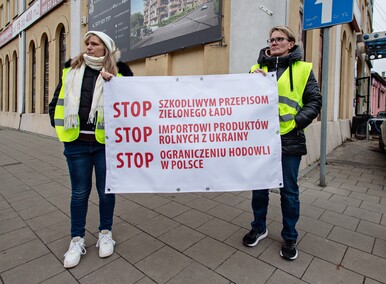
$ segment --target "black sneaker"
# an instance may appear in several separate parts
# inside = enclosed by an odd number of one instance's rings
[[[257,232],[253,229],[251,229],[251,231],[244,236],[243,240],[243,244],[246,246],[253,247],[257,245],[259,241],[265,238],[268,234],[268,230],[266,228],[264,232],[259,233]]]
[[[298,252],[296,248],[296,241],[294,240],[285,240],[283,244],[280,252],[280,256],[285,259],[288,260],[294,260],[297,258],[298,254]]]

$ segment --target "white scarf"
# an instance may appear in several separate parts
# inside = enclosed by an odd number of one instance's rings
[[[65,130],[78,127],[78,116],[81,92],[81,88],[86,65],[95,70],[100,70],[104,71],[103,64],[104,57],[94,57],[84,54],[83,56],[85,61],[80,68],[74,69],[70,69],[67,74],[66,80],[64,83],[64,126]],[[104,81],[101,75],[99,75],[96,81],[89,117],[87,123],[94,123],[95,121],[96,111],[100,117],[102,123],[103,119],[103,107],[104,103],[103,96],[103,85]]]

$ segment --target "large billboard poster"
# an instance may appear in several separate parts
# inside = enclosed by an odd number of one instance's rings
[[[114,39],[122,54],[121,61],[130,61],[155,55],[177,50],[191,46],[220,40],[222,38],[221,31],[221,5],[222,0],[112,0],[108,1],[100,0],[89,0],[88,30],[96,30],[105,32]]]

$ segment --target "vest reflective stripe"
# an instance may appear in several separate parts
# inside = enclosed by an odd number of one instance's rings
[[[288,133],[296,127],[296,123],[294,119],[295,115],[301,110],[303,106],[302,97],[310,74],[312,69],[312,64],[307,62],[297,61],[292,66],[292,76],[294,85],[294,89],[291,93],[290,87],[290,83],[289,68],[286,69],[280,77],[278,81],[279,105],[279,109],[280,131],[281,135]],[[256,64],[251,67],[250,72],[254,72],[258,68],[262,68],[266,73],[268,70],[267,66],[260,67],[260,64]]]

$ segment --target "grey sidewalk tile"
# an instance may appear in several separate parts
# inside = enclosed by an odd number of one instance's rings
[[[54,211],[54,212],[40,216],[27,220],[26,221],[26,222],[34,231],[39,230],[64,221],[68,220],[69,217],[62,212],[60,211]]]
[[[206,236],[186,226],[182,225],[180,226],[175,228],[164,234],[158,238],[158,239],[162,241],[171,247],[181,252],[185,251],[185,250],[193,245],[205,237]]]
[[[79,264],[75,267],[70,269],[71,274],[78,280],[102,268],[119,258],[119,255],[116,253],[114,253],[110,256],[106,258],[100,258],[98,254],[98,248],[97,248],[93,245],[94,246],[87,247],[87,253],[81,257],[81,260]]]
[[[328,239],[329,239],[348,246],[351,247],[371,253],[375,240],[373,237],[370,237],[363,234],[342,228],[338,227],[334,227],[331,233],[329,234]]]
[[[220,241],[224,241],[225,240],[234,233],[238,230],[240,229],[240,227],[224,221],[217,218],[214,218],[209,221],[196,229],[198,231]]]
[[[382,283],[386,283],[386,274],[385,270],[386,264],[386,259],[376,256],[351,248],[349,248],[343,260],[342,265],[346,268],[373,279]]]
[[[35,171],[36,172],[24,173],[18,176],[18,178],[26,184],[30,186],[33,186],[43,184],[51,181],[52,180],[48,177]]]
[[[381,221],[381,225],[382,225],[386,226],[386,214],[383,214]]]
[[[33,207],[32,207],[19,211],[18,214],[25,220],[31,219],[36,217],[51,213],[58,210],[57,208],[50,203],[46,201],[45,201],[41,203]]]
[[[299,250],[303,251],[309,254],[320,258],[333,263],[339,264],[341,261],[346,251],[347,247],[338,243],[310,234],[306,234],[299,243],[298,246]]]
[[[31,229],[27,227],[26,227],[19,229],[0,235],[0,251],[6,250],[17,246],[31,241],[35,239],[37,239],[37,237]]]
[[[44,198],[39,195],[38,196],[22,200],[15,202],[11,202],[11,206],[17,211],[20,211],[28,209],[39,206],[44,206],[48,203]]]
[[[7,219],[3,221],[0,221],[0,235],[6,233],[11,232],[18,229],[25,227],[27,227],[27,225],[21,218],[17,216],[10,219]]]
[[[131,263],[134,264],[146,257],[150,255],[165,245],[155,238],[145,233],[140,234],[135,236],[124,242],[119,244],[115,246],[115,251],[124,258]]]
[[[114,212],[115,215],[119,216],[127,212],[128,211],[133,210],[136,208],[142,207],[132,201],[123,198],[121,199],[116,199],[115,207]]]
[[[299,249],[298,254],[296,261],[288,261],[282,258],[279,253],[281,248],[282,242],[273,242],[258,258],[271,265],[299,278],[303,275],[312,260],[313,256]]]
[[[27,283],[29,284],[40,283],[45,280],[49,279],[58,274],[64,271],[64,269],[60,262],[53,256],[49,254],[46,255],[25,264],[17,267],[4,273],[1,275],[5,283],[13,283],[11,284],[23,283],[21,284]]]
[[[67,221],[60,222],[56,224],[54,224],[48,227],[45,227],[35,231],[35,232],[43,242],[43,243],[47,244],[62,238],[68,235],[70,231],[70,220],[65,220]]]
[[[365,278],[365,280],[364,284],[382,284],[382,283],[369,278]]]
[[[350,190],[356,192],[362,193],[366,193],[368,189],[367,187],[359,186],[350,184],[349,180],[345,181],[347,182],[343,182],[341,188],[344,189]]]
[[[241,229],[240,230],[231,235],[224,243],[234,248],[247,254],[257,258],[258,256],[270,246],[273,241],[270,237],[270,235],[262,240],[258,242],[258,245],[254,247],[245,246],[242,241],[244,236],[249,232],[249,230]]]
[[[331,211],[339,213],[344,213],[342,212],[346,209],[346,205],[335,202],[330,200],[320,199],[319,198],[315,200],[312,205]]]
[[[4,199],[0,194],[0,210],[8,209],[11,208],[10,204],[5,200]]]
[[[386,214],[386,206],[381,204],[376,204],[365,201],[361,203],[360,209],[361,208],[371,211],[379,213]]]
[[[146,232],[155,237],[157,237],[179,226],[179,223],[172,220],[164,216],[160,215],[146,221],[138,225],[138,228]]]
[[[182,204],[185,204],[195,199],[199,198],[200,197],[196,194],[192,193],[178,193],[174,194],[163,194],[159,195],[169,199]]]
[[[214,218],[214,217],[208,214],[192,209],[180,215],[173,219],[185,225],[194,229],[204,224],[210,220]]]
[[[231,219],[231,223],[240,227],[242,227],[246,229],[250,230],[251,226],[251,222],[253,219],[253,214],[250,212],[244,212],[232,220]]]
[[[12,196],[12,197],[16,196],[16,194],[31,190],[31,188],[16,178],[14,177],[10,177],[12,178],[2,178],[0,185],[0,192],[7,201],[8,197]]]
[[[63,193],[70,192],[70,189],[65,187],[61,184],[55,181],[50,181],[50,182],[31,187],[42,196],[45,198],[63,194]]]
[[[119,244],[143,232],[139,230],[139,229],[126,222],[120,222],[118,223],[113,225],[112,232],[114,241],[118,244]]]
[[[172,201],[159,207],[153,210],[155,211],[170,218],[173,218],[189,210],[190,210],[190,208],[186,206],[176,202]]]
[[[371,221],[369,222],[379,223],[381,219],[382,215],[382,214],[364,209],[360,208],[353,207],[349,205],[343,213],[345,215],[355,217],[362,220]]]
[[[383,190],[384,182],[384,180],[381,184],[381,181],[374,179],[375,177],[374,175],[371,179],[371,182],[358,182],[359,187],[360,186],[367,187],[369,189],[371,189],[381,191]]]
[[[185,251],[184,254],[192,258],[202,264],[212,269],[212,270],[216,268],[233,254],[235,253],[235,249],[225,244],[210,238],[206,237]]]
[[[219,204],[218,202],[202,197],[200,197],[196,199],[185,204],[188,206],[199,211],[205,212],[209,210]]]
[[[79,282],[83,284],[94,283],[128,283],[126,284],[134,283],[143,278],[145,275],[132,265],[127,262],[121,258],[107,264],[102,267],[94,272],[91,273],[80,279]]]
[[[170,200],[166,198],[156,194],[141,194],[144,196],[138,197],[138,195],[130,195],[129,199],[147,208],[152,209],[159,207],[165,204],[170,202]],[[134,196],[133,197],[133,198],[130,197]]]
[[[375,244],[373,249],[372,254],[375,255],[385,258],[386,258],[386,253],[385,255],[386,249],[386,240],[383,240],[378,238],[375,240]]]
[[[348,270],[343,267],[336,264],[333,264],[317,258],[315,257],[302,278],[305,282],[312,283],[317,279],[317,283],[323,284],[338,283],[362,284],[364,280],[363,276],[356,273]]]
[[[366,235],[386,240],[386,227],[381,225],[365,221],[360,221],[357,231]]]
[[[301,197],[303,195],[308,195],[313,196],[313,197],[327,200],[331,198],[332,194],[330,193],[311,189],[307,189],[307,190],[301,193],[300,196]]]
[[[269,206],[267,214],[267,218],[268,218],[275,221],[280,222],[282,221],[282,214],[281,209],[280,207],[270,206]]]
[[[325,211],[321,217],[320,216],[319,220],[338,226],[354,231],[355,231],[358,225],[360,220],[356,218],[337,213],[329,211]]]
[[[245,200],[245,198],[236,194],[237,193],[229,192],[224,192],[226,193],[222,193],[213,199],[213,200],[221,203],[227,205],[231,206],[235,206],[241,202]]]
[[[67,192],[69,193],[62,193],[64,194],[57,195],[47,198],[47,202],[48,201],[55,206],[60,210],[70,216],[70,199],[71,201],[70,191]]]
[[[324,188],[321,187],[317,184],[313,182],[305,181],[306,182],[302,182],[301,186],[302,188],[306,188],[308,190],[320,191]]]
[[[352,177],[351,177],[348,179],[346,179],[338,177],[338,178],[333,179],[334,182],[340,183],[342,184],[342,186],[341,188],[351,190],[350,187],[352,187],[356,185],[357,183],[357,179]],[[343,186],[344,185],[346,185],[347,186]]]
[[[39,239],[35,239],[28,242],[20,245],[6,250],[1,253],[0,264],[0,271],[3,272],[21,265],[34,259],[49,253],[49,251],[46,246],[45,247]]]
[[[21,201],[27,201],[36,198],[42,198],[36,191],[32,189],[28,189],[21,192],[17,192],[13,194],[6,195],[5,197],[7,201],[11,204],[14,204]]]
[[[329,184],[327,186],[323,188],[323,192],[331,193],[331,194],[343,196],[349,196],[351,192],[352,191],[344,189],[337,187],[335,187]]]
[[[169,247],[165,246],[153,254],[137,263],[136,266],[144,273],[152,279],[159,283],[165,283],[191,264],[193,261],[189,258],[175,250]]]
[[[252,208],[251,210],[251,200],[249,199],[247,199],[243,201],[235,206],[235,208],[237,208],[246,212],[251,212]]]
[[[216,270],[216,272],[231,280],[234,283],[241,283],[245,284],[252,283],[256,284],[261,283],[265,283],[271,276],[276,269],[272,266],[267,264],[259,260],[241,252],[236,252],[219,267]]]
[[[285,272],[278,269],[276,269],[274,273],[269,279],[266,283],[267,284],[279,284],[283,283],[288,284],[305,284],[307,283]]]
[[[157,283],[153,281],[153,280],[148,277],[145,277],[143,278],[137,282],[135,283],[138,284],[157,284]]]
[[[182,283],[187,284],[208,283],[213,284],[229,284],[229,280],[216,273],[204,266],[196,262],[194,262],[166,283],[171,284],[178,284]]]
[[[0,210],[0,222],[4,221],[18,217],[18,215],[13,208],[8,208],[6,209]]]
[[[384,190],[378,190],[372,189],[368,189],[367,192],[367,194],[380,197],[386,197],[386,191]]]
[[[41,282],[41,284],[56,284],[60,283],[71,284],[75,284],[79,283],[76,279],[76,278],[72,276],[69,272],[70,271],[65,271],[61,273],[52,277],[45,281]]]
[[[208,215],[209,214],[225,221],[230,221],[242,214],[244,211],[240,209],[230,206],[222,204],[220,204],[207,211]]]
[[[127,211],[122,214],[119,215],[120,218],[134,225],[137,225],[147,221],[148,220],[155,217],[159,215],[158,213],[144,207],[134,207],[136,208],[131,208]]]
[[[322,237],[326,237],[329,233],[331,230],[333,226],[331,224],[321,221],[309,218],[309,217],[304,216],[300,216],[300,218],[297,224],[297,228],[298,228],[306,232],[308,232]]]
[[[329,199],[335,203],[339,203],[343,205],[347,205],[355,207],[359,207],[362,202],[362,200],[356,199],[351,197],[351,194],[350,197],[346,197],[338,195],[334,195]]]

